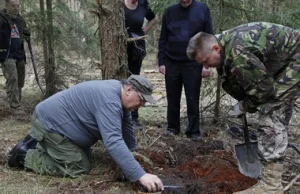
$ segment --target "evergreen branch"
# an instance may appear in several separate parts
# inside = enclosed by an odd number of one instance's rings
[[[242,11],[243,12],[248,14],[250,11],[250,13],[254,13],[254,11],[252,10],[246,9],[236,6],[229,2],[224,2],[224,7],[230,8]]]

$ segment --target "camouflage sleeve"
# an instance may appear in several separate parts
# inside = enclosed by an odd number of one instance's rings
[[[235,76],[238,83],[244,89],[245,93],[244,103],[244,107],[247,112],[255,112],[257,106],[266,102],[275,95],[275,90],[274,79],[268,74],[266,69],[262,62],[253,54],[247,51],[241,53],[234,58],[231,69],[231,73]]]
[[[222,82],[222,87],[228,94],[234,98],[239,101],[244,100],[245,96],[245,92],[244,91],[242,87],[241,89],[241,86],[235,83],[230,82],[230,80],[226,79],[228,80],[226,80]]]

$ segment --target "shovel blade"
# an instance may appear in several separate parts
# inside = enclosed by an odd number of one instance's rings
[[[240,144],[235,146],[236,156],[238,161],[239,171],[246,176],[253,178],[257,178],[260,176],[261,164],[258,158],[258,146],[257,142],[251,142],[247,150],[247,146],[244,142],[244,144]]]

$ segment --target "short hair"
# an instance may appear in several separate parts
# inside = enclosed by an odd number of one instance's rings
[[[9,0],[5,0],[5,3],[9,3],[11,1]]]
[[[128,79],[124,79],[120,80],[122,86],[129,85],[131,85]]]
[[[120,80],[120,81],[123,88],[126,86],[131,86],[133,90],[137,91],[137,89],[130,83],[129,79],[124,79]]]
[[[190,39],[186,52],[188,57],[190,60],[194,60],[196,56],[196,52],[199,51],[204,52],[208,52],[209,48],[210,48],[209,46],[215,43],[217,43],[217,40],[215,36],[214,35],[203,32],[199,32]]]

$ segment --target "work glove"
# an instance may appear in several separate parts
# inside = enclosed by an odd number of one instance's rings
[[[238,103],[233,106],[233,110],[230,110],[228,114],[231,116],[239,116],[243,114],[245,114],[245,110],[243,106],[243,101],[239,101]]]

